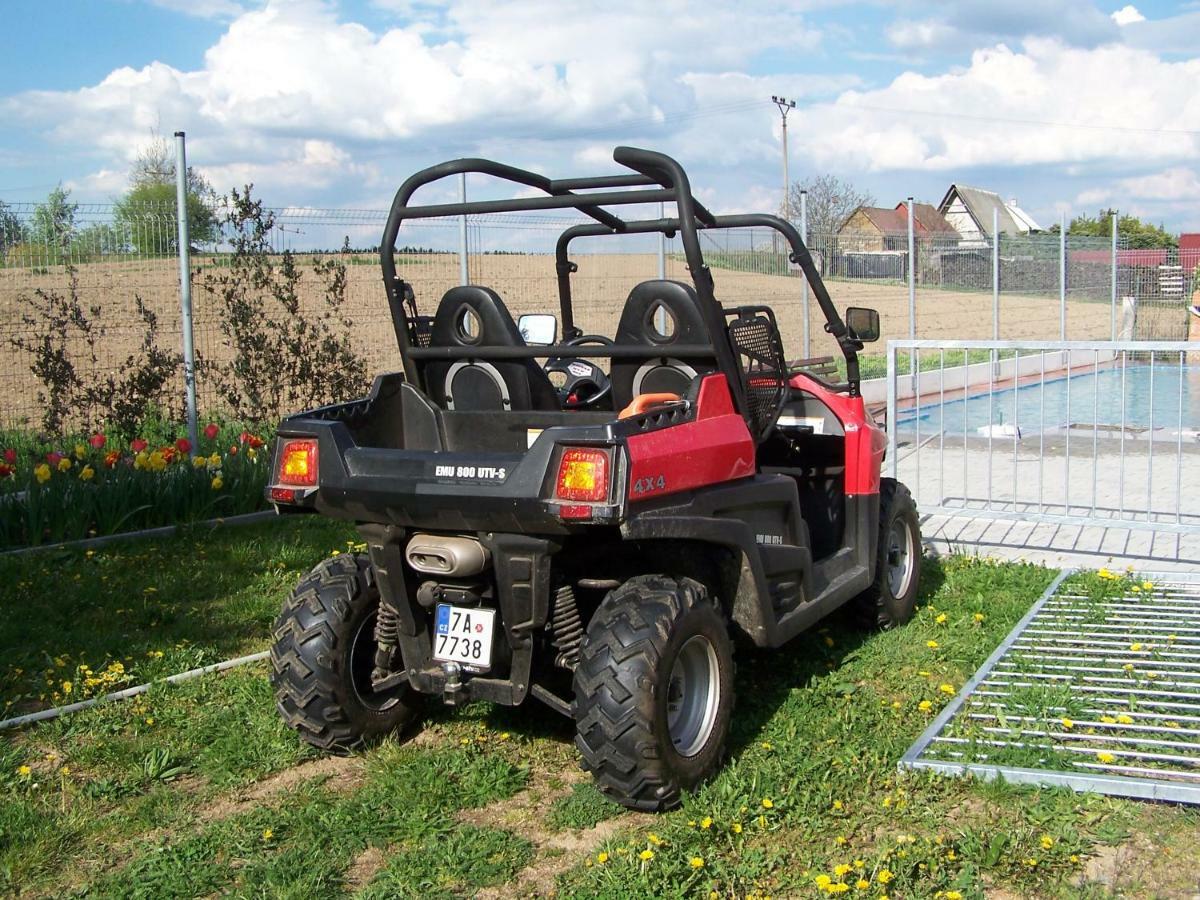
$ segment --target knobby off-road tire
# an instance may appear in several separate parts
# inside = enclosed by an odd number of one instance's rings
[[[908,488],[894,479],[882,478],[880,486],[879,527],[875,580],[872,585],[854,600],[856,614],[863,626],[870,629],[889,629],[906,623],[914,613],[921,569],[922,549],[917,509]]]
[[[405,683],[381,695],[370,692],[370,674],[375,657],[374,625],[381,599],[374,572],[365,554],[345,554],[325,560],[298,584],[284,605],[273,629],[271,682],[274,688],[277,706],[285,722],[307,742],[326,751],[345,752],[410,723],[418,715],[417,694]]]
[[[722,760],[732,712],[734,667],[731,644],[724,616],[703,585],[691,579],[651,575],[632,578],[608,594],[589,623],[574,676],[573,710],[583,767],[591,772],[599,788],[618,803],[633,809],[656,812],[679,804],[682,794],[713,774]]]

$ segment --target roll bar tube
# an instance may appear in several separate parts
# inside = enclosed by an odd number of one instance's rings
[[[782,234],[790,246],[789,259],[800,267],[826,320],[825,330],[836,340],[847,364],[847,379],[852,395],[858,395],[860,387],[858,351],[862,349],[862,344],[851,336],[834,303],[799,232],[790,222],[777,216],[766,214],[742,214],[713,217],[712,223],[702,225],[700,230],[710,230],[749,227],[769,227]],[[569,259],[569,245],[575,238],[611,235],[616,233],[598,224],[581,224],[565,229],[556,243],[556,268],[558,272],[558,285],[565,330],[571,320],[572,301],[569,274],[577,270],[577,266]],[[621,233],[662,233],[672,238],[681,228],[680,219],[662,219],[626,222]]]

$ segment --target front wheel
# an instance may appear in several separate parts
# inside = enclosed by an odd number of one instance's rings
[[[622,805],[644,811],[659,811],[679,804],[683,790],[690,790],[714,773],[722,760],[732,712],[734,668],[731,645],[723,615],[702,584],[687,578],[675,579],[657,575],[634,577],[607,595],[589,624],[574,677],[573,710],[577,725],[576,743],[586,769],[591,771],[600,789]]]
[[[922,549],[919,520],[915,504],[907,487],[894,479],[882,478],[880,486],[879,533],[875,567],[875,579],[871,586],[854,600],[859,618],[866,627],[888,629],[905,623],[914,615],[922,560]]]
[[[271,680],[281,716],[305,741],[321,749],[345,752],[392,731],[400,729],[416,719],[418,695],[405,682],[383,693],[373,692],[370,681],[376,647],[374,631],[381,596],[367,555],[346,553],[321,562],[292,592],[274,626],[271,653]]]

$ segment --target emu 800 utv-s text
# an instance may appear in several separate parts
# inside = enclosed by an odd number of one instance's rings
[[[558,180],[479,158],[451,161],[416,173],[401,186],[391,207],[380,251],[384,282],[404,371],[377,376],[368,397],[291,416],[280,424],[268,497],[280,513],[314,512],[356,522],[370,552],[327,559],[297,586],[276,623],[271,655],[277,703],[286,721],[318,748],[346,749],[411,722],[423,693],[453,705],[481,699],[513,706],[533,697],[576,721],[578,749],[601,789],[620,803],[642,810],[664,810],[719,766],[731,718],[734,668],[731,628],[760,647],[777,648],[842,604],[853,603],[876,626],[899,625],[912,615],[920,564],[919,522],[908,490],[880,475],[885,441],[860,398],[857,352],[879,333],[875,311],[850,308],[843,323],[796,229],[772,215],[715,216],[695,199],[680,164],[660,153],[620,146],[613,156],[628,174]],[[427,217],[573,208],[595,221],[566,228],[556,243],[560,316],[527,316],[517,326],[497,292],[475,285],[450,288],[430,315],[419,315],[412,287],[397,274],[393,250],[402,222]],[[722,307],[701,252],[700,231],[771,227],[786,241],[845,359],[847,383],[833,384],[786,362],[773,311],[765,306]],[[570,247],[575,238],[653,232],[680,236],[692,283],[654,279],[632,287],[612,338],[583,333],[572,316]],[[545,194],[509,200],[437,205],[409,205],[421,186],[466,171],[490,175]],[[676,218],[626,222],[613,206],[674,203]]]

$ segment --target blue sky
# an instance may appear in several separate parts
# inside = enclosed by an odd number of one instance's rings
[[[50,0],[6,9],[7,44],[0,65],[0,201],[36,201],[61,180],[79,201],[107,201],[124,192],[130,161],[154,132],[188,131],[190,160],[221,190],[249,182],[273,205],[373,208],[384,206],[401,180],[416,168],[459,155],[486,155],[560,175],[611,171],[611,146],[628,142],[663,149],[684,161],[699,194],[718,211],[775,209],[779,201],[779,117],[768,96],[779,92],[799,102],[791,121],[791,176],[838,173],[890,206],[908,195],[936,203],[953,181],[997,189],[1044,223],[1111,204],[1179,230],[1200,230],[1200,2],[1091,3],[1084,0],[1026,0],[917,3],[906,0],[712,3],[437,0]]]

